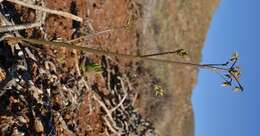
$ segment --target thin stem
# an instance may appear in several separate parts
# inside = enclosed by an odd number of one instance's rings
[[[177,53],[177,51],[169,51],[167,52],[153,53],[154,54],[141,55],[141,57],[149,57],[154,56],[165,55],[170,54]]]
[[[118,57],[125,58],[132,60],[141,61],[153,62],[171,64],[185,65],[189,66],[203,68],[211,69],[215,69],[225,71],[229,70],[224,68],[213,66],[211,66],[207,64],[199,64],[188,62],[183,62],[177,61],[167,60],[152,58],[137,56],[133,55],[116,53],[107,51],[90,48],[86,47],[78,46],[77,45],[60,42],[47,41],[43,40],[33,39],[17,37],[6,37],[6,39],[15,40],[25,41],[33,44],[44,45],[52,45],[58,47],[63,47],[73,49],[75,49],[92,53],[99,55],[105,55]]]
[[[227,63],[217,64],[206,64],[209,66],[227,66],[228,65],[228,61]]]
[[[230,68],[233,68],[235,65],[237,61],[237,59],[236,59]]]
[[[244,88],[243,87],[240,83],[240,82],[234,74],[230,72],[231,76],[234,78],[237,83],[239,87],[243,92]]]
[[[229,69],[221,67],[214,66],[212,65],[204,64],[200,64],[200,68],[204,68],[217,70],[224,71],[228,71]]]

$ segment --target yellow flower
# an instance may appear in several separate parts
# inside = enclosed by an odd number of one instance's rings
[[[162,88],[161,86],[157,85],[154,86],[155,95],[158,96],[162,96],[166,93],[165,92]]]
[[[177,50],[176,51],[177,55],[183,57],[187,56],[188,55],[188,51],[187,51],[183,49],[179,49]]]

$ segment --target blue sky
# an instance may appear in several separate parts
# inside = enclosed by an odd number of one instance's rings
[[[215,74],[205,70],[200,70],[199,75],[198,83],[194,90],[192,98],[195,115],[195,130],[196,136],[260,136],[260,0],[222,0],[214,15],[205,44],[202,55],[202,63],[221,63],[227,61],[234,51],[238,51],[240,55],[239,64],[241,67],[242,75],[241,79],[246,91],[242,93],[234,93],[230,88],[224,88],[220,86],[222,80],[217,76]]]

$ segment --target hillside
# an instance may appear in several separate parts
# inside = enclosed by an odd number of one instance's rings
[[[151,0],[144,1],[144,12],[145,10],[144,18],[141,22],[142,26],[141,31],[143,40],[141,44],[141,48],[143,53],[166,51],[182,48],[188,50],[190,54],[185,58],[176,57],[176,55],[171,55],[165,56],[165,59],[177,60],[182,61],[198,63],[200,62],[201,50],[203,46],[213,13],[218,4],[218,0],[210,0],[212,1],[202,0],[198,1],[194,0],[178,1],[179,0],[174,1],[160,0],[161,1]],[[150,68],[152,72],[155,76],[160,78],[167,88],[167,96],[160,98],[155,98],[150,99],[144,98],[142,105],[149,111],[148,115],[153,121],[160,134],[166,136],[191,136],[194,132],[194,122],[191,101],[190,99],[194,85],[196,84],[197,70],[193,68],[174,65],[159,66],[156,64],[146,64],[146,67]]]
[[[189,56],[182,58],[173,54],[159,57],[159,58],[199,63],[200,61],[201,51],[213,13],[218,4],[218,0],[117,0],[113,1],[97,0],[54,0],[36,1],[30,0],[24,1],[29,5],[36,5],[51,9],[72,13],[77,16],[83,18],[83,22],[74,21],[67,17],[36,11],[20,4],[15,4],[7,0],[1,2],[0,10],[1,14],[0,69],[0,135],[81,135],[97,136],[114,135],[132,135],[190,136],[194,134],[194,120],[190,98],[192,93],[192,89],[196,83],[197,69],[175,65],[151,63],[143,61],[131,61],[125,58],[95,54],[67,48],[55,48],[50,44],[36,45],[29,42],[8,40],[4,37],[21,37],[51,41],[71,43],[80,46],[125,54],[140,55],[183,49],[189,51]],[[11,30],[6,31],[6,26],[32,23],[38,21],[42,24],[35,27],[17,31]],[[165,92],[165,96],[156,96],[154,90],[155,85],[162,87]]]

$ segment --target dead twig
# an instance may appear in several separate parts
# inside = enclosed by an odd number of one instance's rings
[[[122,99],[117,106],[116,106],[109,111],[112,112],[116,110],[118,108],[124,105],[123,104],[123,103],[127,97],[127,92]]]
[[[104,120],[108,128],[115,134],[119,136],[123,134],[122,133],[123,131],[119,128],[117,127],[116,122],[117,119],[114,119],[112,115],[113,112],[120,108],[123,110],[125,110],[125,108],[123,104],[125,101],[128,95],[127,90],[125,87],[124,83],[122,79],[123,78],[118,77],[119,81],[120,79],[120,85],[121,83],[122,90],[124,94],[123,98],[119,97],[120,102],[114,107],[110,109],[108,107],[102,100],[97,97],[99,95],[95,94],[93,97],[95,101],[96,100],[103,109],[105,111],[106,115],[107,116],[103,117]],[[120,94],[116,94],[119,95],[120,97]],[[110,91],[112,91],[111,89]]]
[[[6,25],[11,26],[13,25],[13,23],[7,20],[4,15],[0,12],[0,17],[2,25]],[[9,34],[5,34],[4,36],[0,38],[0,40],[1,42],[3,38],[12,37],[14,34],[10,34],[9,36]],[[12,53],[14,54],[14,46],[20,47],[19,46],[16,42],[13,46],[13,44],[9,46],[11,46]],[[17,32],[19,31],[14,31],[14,32],[17,37],[23,37]]]
[[[79,66],[79,57],[77,51],[78,50],[73,49],[72,52],[73,52],[75,56],[74,55],[75,69],[76,71],[78,76],[81,76],[81,74]]]
[[[61,124],[62,128],[67,131],[67,133],[71,134],[69,135],[74,135],[74,132],[69,129],[66,123],[61,114],[62,113],[57,112],[58,120]]]
[[[36,27],[40,27],[41,25],[41,23],[39,22],[35,22],[37,23],[31,23],[20,25],[11,25],[1,26],[0,29],[0,33],[5,32],[15,31],[20,30],[32,28]]]
[[[111,125],[107,118],[105,117],[103,117],[103,118],[106,123],[106,124],[111,131],[118,136],[121,136],[121,133],[120,133],[113,128],[113,126],[111,126]]]
[[[125,110],[125,108],[123,104],[126,99],[128,95],[127,88],[126,89],[125,84],[122,78],[123,77],[116,77],[120,80],[121,88],[122,86],[122,90],[124,94],[124,95],[120,102],[115,108],[111,109],[112,110],[110,111],[115,110],[120,107],[124,110]],[[130,89],[129,86],[128,88]]]
[[[111,110],[108,109],[104,102],[102,102],[98,97],[97,99],[96,95],[93,96],[94,100],[95,100],[97,101],[106,113],[106,115],[112,123],[112,126],[105,116],[104,118],[103,118],[110,129],[111,131],[120,136],[121,134],[122,133],[115,130],[116,129],[120,131],[120,129],[116,126],[116,122],[114,120],[112,116],[112,114]]]
[[[72,19],[79,22],[83,22],[83,19],[82,18],[77,16],[70,13],[65,12],[56,10],[54,10],[40,6],[34,5],[18,0],[5,0],[19,5],[20,5],[30,8],[37,10],[43,11],[49,13],[61,16]]]

